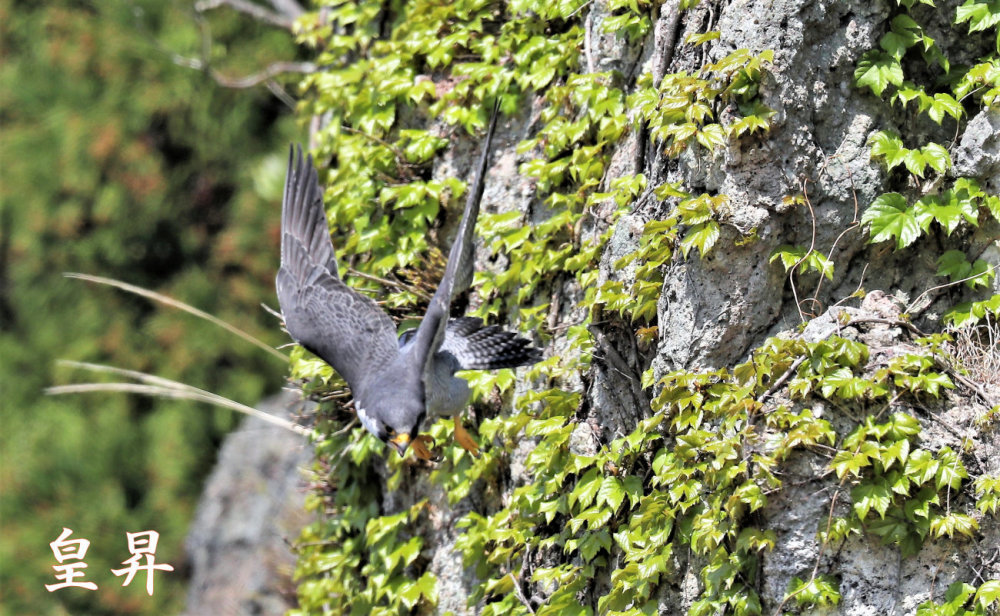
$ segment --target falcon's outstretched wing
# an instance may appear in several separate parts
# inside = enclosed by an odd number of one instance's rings
[[[350,288],[340,280],[324,211],[321,190],[311,156],[303,157],[301,149],[293,147],[290,152],[282,206],[281,266],[276,281],[277,294],[287,330],[297,342],[329,363],[348,383],[352,390],[362,387],[366,378],[393,358],[397,351],[395,327],[391,319],[373,301]]]
[[[531,341],[493,325],[485,326],[480,318],[467,316],[449,320],[443,341],[438,353],[448,353],[454,356],[463,370],[492,370],[502,368],[512,368],[531,365],[542,359],[542,350],[531,346]]]
[[[440,346],[449,316],[450,301],[471,283],[474,266],[474,231],[484,188],[484,178],[488,163],[492,140],[499,111],[500,101],[498,97],[492,113],[482,152],[480,157],[472,187],[468,195],[457,236],[451,248],[445,272],[441,281],[431,300],[424,318],[418,329],[414,348],[417,353],[416,358],[426,369],[433,354]]]

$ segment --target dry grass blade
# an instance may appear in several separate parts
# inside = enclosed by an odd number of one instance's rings
[[[133,393],[172,399],[182,399],[207,403],[249,415],[304,436],[313,435],[312,431],[282,418],[213,393],[182,383],[140,372],[110,366],[65,360],[60,360],[59,364],[99,372],[110,373],[137,379],[140,383],[115,382],[109,383],[86,383],[49,387],[44,392],[50,395],[59,395],[96,392]]]
[[[64,273],[65,277],[111,286],[164,304],[187,312],[212,323],[264,350],[283,361],[288,361],[288,357],[250,334],[212,315],[183,302],[150,290],[110,278],[70,272]]]
[[[109,373],[127,377],[148,384],[204,394],[210,393],[195,387],[179,382],[138,371],[100,364],[61,359],[56,362],[59,366],[82,369],[96,372]]]
[[[977,324],[960,327],[949,330],[953,338],[950,350],[960,366],[967,371],[969,381],[966,385],[975,390],[986,403],[993,405],[1000,404],[1000,395],[986,393],[1000,391],[1000,323],[994,318],[988,316]],[[960,380],[966,378],[956,373]]]

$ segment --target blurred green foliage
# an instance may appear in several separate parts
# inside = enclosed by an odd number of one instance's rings
[[[189,2],[61,1],[40,3],[0,0],[0,391],[0,523],[0,614],[155,614],[180,612],[185,594],[183,542],[199,491],[221,438],[239,418],[192,404],[104,394],[52,398],[42,394],[45,386],[91,379],[55,365],[56,358],[105,363],[176,379],[251,404],[280,385],[284,367],[277,360],[205,322],[115,290],[61,277],[67,270],[103,275],[151,288],[204,309],[275,345],[283,341],[276,321],[259,307],[261,301],[272,303],[282,165],[274,157],[292,133],[292,119],[285,106],[263,88],[227,91],[205,74],[174,62],[171,53],[210,58],[213,67],[226,74],[244,75],[296,54],[290,34],[223,9],[196,16]],[[48,545],[66,525],[91,542],[86,579],[97,583],[99,590],[66,589],[47,593],[56,562]],[[141,575],[126,589],[109,570],[129,557],[125,532],[159,531],[158,561],[174,564],[175,572],[157,574],[155,596],[147,597]],[[211,45],[204,48],[202,34],[211,32]]]

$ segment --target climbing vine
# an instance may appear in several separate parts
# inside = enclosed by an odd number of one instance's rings
[[[994,52],[967,66],[953,66],[921,21],[931,16],[918,10],[919,4],[934,6],[930,0],[899,0],[900,10],[879,42],[880,49],[868,52],[860,59],[855,74],[857,85],[869,89],[906,113],[924,115],[940,127],[948,119],[957,125],[983,109],[996,108],[1000,91],[1000,37]],[[906,173],[902,183],[909,188],[904,192],[889,192],[878,196],[864,212],[861,222],[869,227],[872,242],[894,241],[899,251],[923,237],[937,231],[949,236],[962,226],[975,228],[985,224],[990,216],[995,224],[1000,218],[1000,196],[986,193],[975,178],[956,177],[948,146],[933,140],[914,147],[906,147],[902,136],[890,130],[874,132],[869,139],[872,158],[880,162],[889,173],[901,167]],[[996,273],[980,258],[970,262],[963,251],[952,249],[939,256],[937,275],[975,287],[988,287]],[[1000,9],[994,3],[968,0],[956,10],[954,34],[961,35],[960,25],[967,25],[968,33],[995,31],[1000,23]],[[1000,295],[956,306],[944,316],[945,322],[957,325],[978,321],[988,315],[1000,316]],[[916,55],[922,60],[914,64],[907,62]]]
[[[759,614],[758,574],[761,558],[775,546],[776,534],[763,525],[762,510],[785,483],[784,466],[795,456],[808,456],[829,470],[821,479],[834,482],[828,516],[816,531],[821,553],[814,569],[791,579],[783,609],[838,604],[837,572],[823,570],[822,554],[864,532],[911,555],[931,540],[975,537],[979,516],[998,513],[1000,478],[967,469],[965,451],[925,446],[920,412],[957,386],[939,337],[915,343],[886,364],[872,361],[866,344],[844,336],[809,343],[798,337],[769,339],[738,367],[705,372],[644,373],[642,385],[653,398],[647,414],[630,433],[585,454],[573,445],[584,394],[567,384],[587,373],[595,346],[590,324],[608,313],[635,327],[638,338],[653,341],[664,270],[677,260],[703,257],[713,249],[730,218],[728,196],[691,191],[677,182],[650,187],[642,173],[608,180],[611,153],[623,137],[640,125],[664,157],[717,152],[742,138],[765,138],[775,112],[763,104],[759,91],[774,52],[738,49],[693,71],[641,76],[629,85],[616,73],[583,73],[586,1],[489,3],[483,0],[331,3],[299,19],[296,32],[324,69],[304,79],[300,113],[325,122],[315,136],[334,241],[349,284],[376,295],[400,322],[414,317],[444,268],[438,228],[458,215],[464,182],[436,174],[433,163],[449,144],[485,126],[489,101],[500,96],[503,113],[513,115],[530,100],[539,105],[537,129],[517,146],[520,175],[531,180],[542,216],[513,211],[480,214],[479,240],[505,267],[475,273],[479,316],[510,319],[545,342],[558,339],[560,352],[525,371],[532,390],[516,393],[513,372],[469,375],[477,406],[494,410],[498,399],[510,407],[502,413],[485,412],[477,428],[483,452],[477,459],[450,443],[451,419],[440,419],[428,430],[443,458],[429,470],[401,460],[355,424],[339,393],[344,387],[329,367],[296,348],[291,371],[309,394],[336,398],[321,405],[324,439],[317,444],[318,471],[309,506],[320,515],[298,543],[299,613],[402,614],[431,609],[438,603],[437,581],[426,558],[426,529],[444,503],[406,500],[402,485],[424,481],[456,506],[474,492],[493,497],[455,520],[455,548],[475,580],[469,602],[483,614],[655,614],[666,584],[682,560],[700,575],[688,614]],[[949,148],[938,142],[915,144],[888,129],[871,136],[872,155],[901,186],[874,199],[859,220],[874,242],[893,241],[899,251],[930,233],[951,234],[1000,216],[1000,201],[971,178],[952,178]],[[856,85],[935,122],[961,122],[976,105],[993,105],[1000,89],[997,54],[959,72],[913,16],[915,0],[901,2],[878,49],[860,58]],[[647,195],[670,205],[667,216],[645,223],[636,250],[615,262],[619,277],[599,282],[597,265],[618,217]],[[979,614],[998,599],[997,583],[952,585],[944,605],[926,603],[920,614]],[[611,2],[604,28],[634,42],[646,34],[657,2]],[[938,274],[979,289],[992,281],[993,270],[956,248],[940,255]],[[771,258],[789,270],[832,278],[835,262],[815,247],[783,246]],[[580,320],[561,329],[549,325],[551,288],[570,280],[581,290]],[[1000,14],[991,3],[968,1],[954,19],[974,32],[997,30]],[[952,76],[948,86],[922,86],[903,72],[910,54]],[[1000,296],[955,307],[946,318],[956,324],[1000,314]],[[507,485],[510,451],[530,443],[523,485]],[[827,414],[832,404],[858,419],[849,430],[836,429]],[[704,46],[718,37],[709,30],[687,43]],[[613,214],[598,225],[593,212],[608,203]],[[382,502],[383,490],[400,493],[390,506]],[[755,241],[755,229],[739,230],[743,241]]]

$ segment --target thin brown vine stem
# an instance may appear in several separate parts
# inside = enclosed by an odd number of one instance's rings
[[[860,227],[860,223],[855,219],[845,230],[840,233],[833,243],[827,256],[827,261],[832,261],[833,254],[836,249],[837,245],[844,236],[851,231]],[[821,274],[812,298],[815,303],[819,303],[818,296],[821,290],[825,277]]]
[[[779,389],[780,389],[798,368],[808,357],[807,355],[802,355],[795,360],[784,373],[757,401],[762,404],[764,402]]]
[[[347,273],[348,275],[357,277],[375,282],[396,288],[400,290],[412,293],[417,296],[426,301],[430,301],[431,296],[427,294],[415,287],[402,283],[359,271],[353,268],[348,268]]]
[[[809,199],[807,190],[808,178],[804,178],[800,180],[800,186],[803,192],[804,201],[810,213],[811,225],[811,241],[809,249],[802,256],[789,270],[789,279],[798,313],[800,317],[800,321],[804,323],[807,319],[805,314],[802,309],[802,301],[799,299],[795,282],[795,272],[800,265],[805,261],[815,248],[816,234],[816,220],[815,213],[812,207]]]
[[[854,297],[862,290],[865,276],[868,268],[870,264],[865,262],[859,281],[858,285],[854,292],[838,301],[831,306],[831,308],[838,307],[843,303]]]
[[[929,598],[933,601],[936,583],[936,582],[940,568],[944,561],[948,556],[948,554],[943,554],[936,564],[932,577],[929,594]]]
[[[881,419],[881,418],[887,410],[891,409],[894,404],[902,397],[905,392],[899,391],[894,395],[892,399],[888,401],[884,407],[875,415],[874,420],[877,421]]]
[[[567,21],[577,14],[579,12],[591,4],[592,4],[593,0],[588,0],[583,3],[571,12],[566,18]]]
[[[511,578],[514,591],[518,599],[531,614],[535,614],[536,613],[529,601],[525,596],[522,589],[520,587],[520,581],[512,571],[507,574]]]
[[[914,325],[908,321],[900,319],[891,319],[875,317],[859,317],[855,318],[851,318],[845,325],[849,326],[853,324],[872,323],[883,324],[902,327],[919,336],[923,337],[927,335]]]
[[[949,152],[953,149],[957,141],[961,128],[961,121],[956,118],[956,129],[951,143],[948,148]],[[968,97],[986,88],[986,85],[982,85],[967,93],[967,94],[957,101],[960,104]]]
[[[987,271],[976,274],[954,281],[935,286],[928,289],[923,292],[915,299],[906,306],[904,313],[910,313],[924,295],[936,290],[941,289],[960,284],[985,275],[989,272],[991,272],[995,275],[995,267],[991,264],[989,264]]]
[[[781,616],[784,605],[791,599],[806,589],[816,578],[820,564],[826,548],[828,541],[821,542],[814,567],[811,573],[809,581],[802,585],[795,591],[786,595],[779,604],[774,613],[774,616]],[[826,536],[828,537],[833,517],[833,512],[844,481],[842,479],[841,484],[837,489],[831,499],[831,503],[827,521]]]
[[[827,255],[827,260],[831,262],[837,246],[841,240],[847,233],[860,227],[860,223],[858,219],[859,207],[856,189],[853,180],[853,174],[848,165],[843,165],[848,177],[851,190],[854,211],[852,220],[848,227],[840,233],[833,243]],[[820,274],[817,285],[812,297],[813,304],[820,304],[818,297],[824,281],[824,276]],[[833,158],[839,159],[839,156],[827,157],[824,162],[823,169],[827,168],[829,161]],[[808,196],[804,189],[804,195],[808,203]],[[815,225],[813,237],[815,242]],[[865,267],[867,270],[867,263]]]
[[[846,171],[851,189],[852,201],[853,199],[854,213],[852,223],[858,222],[859,204],[857,196],[857,191],[853,181],[853,173],[851,172],[850,167],[841,161],[845,171]],[[834,154],[826,158],[820,171],[825,171],[828,167],[829,161],[835,159],[840,160],[840,155]]]
[[[807,319],[802,310],[801,302],[798,296],[794,275],[796,269],[800,263],[804,261],[805,257],[802,257],[789,271],[789,280],[795,302],[795,305],[800,317],[800,322],[805,323]]]
[[[952,368],[946,367],[946,371],[954,378],[960,382],[966,387],[973,391],[989,406],[997,406],[1000,402],[990,397],[974,382],[968,379]]]
[[[814,210],[811,204],[811,201],[808,194],[808,186],[809,178],[804,178],[800,183],[801,189],[802,187],[804,201],[809,209],[811,220],[811,240],[810,247],[808,252],[812,252],[815,248],[817,228],[816,227],[816,219]]]

